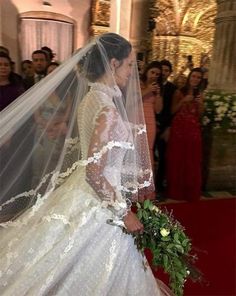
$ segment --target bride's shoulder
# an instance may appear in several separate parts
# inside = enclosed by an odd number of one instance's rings
[[[98,110],[105,107],[114,107],[114,104],[111,98],[105,93],[99,90],[90,90],[84,99],[84,106],[86,106],[88,108],[94,108],[97,110]]]
[[[112,100],[110,99],[109,99],[108,95],[98,90],[93,90],[88,92],[86,96],[84,98],[79,106],[78,111],[79,114],[84,113],[89,113],[94,115],[92,116],[96,116],[102,112],[106,111],[107,112],[110,110],[114,109],[115,110],[116,109]]]

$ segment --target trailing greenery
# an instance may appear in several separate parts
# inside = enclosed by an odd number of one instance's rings
[[[226,93],[219,91],[210,91],[206,93],[205,102],[205,106],[204,113],[202,117],[202,122],[203,126],[210,126],[214,129],[221,129],[225,130],[230,133],[236,133],[236,94],[232,94]]]
[[[190,254],[191,250],[191,242],[187,235],[185,234],[184,229],[178,221],[174,219],[172,215],[166,211],[163,211],[149,200],[145,200],[145,203],[136,203],[137,209],[137,215],[144,227],[144,232],[141,234],[135,234],[135,243],[138,249],[143,253],[145,249],[150,249],[153,255],[152,263],[153,267],[159,267],[163,268],[165,272],[169,274],[169,284],[174,294],[177,296],[183,295],[184,283],[188,277],[198,278],[200,273],[198,273],[196,269],[193,268],[192,263],[196,259],[195,255]]]

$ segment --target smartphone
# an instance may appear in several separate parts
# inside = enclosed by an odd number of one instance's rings
[[[137,55],[137,60],[139,61],[143,61],[144,57],[144,53],[140,52],[138,52]]]
[[[196,98],[200,95],[200,89],[199,88],[195,88],[193,91],[193,97]]]

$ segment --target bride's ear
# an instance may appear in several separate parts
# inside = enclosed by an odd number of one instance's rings
[[[110,62],[110,67],[111,65],[112,72],[115,72],[116,68],[118,68],[120,64],[118,60],[114,58],[112,58]]]

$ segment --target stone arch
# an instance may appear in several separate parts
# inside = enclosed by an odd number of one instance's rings
[[[186,56],[191,55],[193,56],[193,61],[196,66],[199,66],[202,55],[207,54],[211,57],[215,27],[214,21],[216,14],[216,0],[156,0],[156,5],[158,8],[158,15],[156,18],[156,28],[153,33],[152,42],[152,54],[149,59],[160,59],[167,58],[173,63],[175,71],[178,72],[185,63],[186,61]]]
[[[20,18],[37,18],[46,19],[62,21],[75,24],[75,20],[69,17],[62,14],[54,13],[55,12],[39,11],[28,11],[20,14]]]

